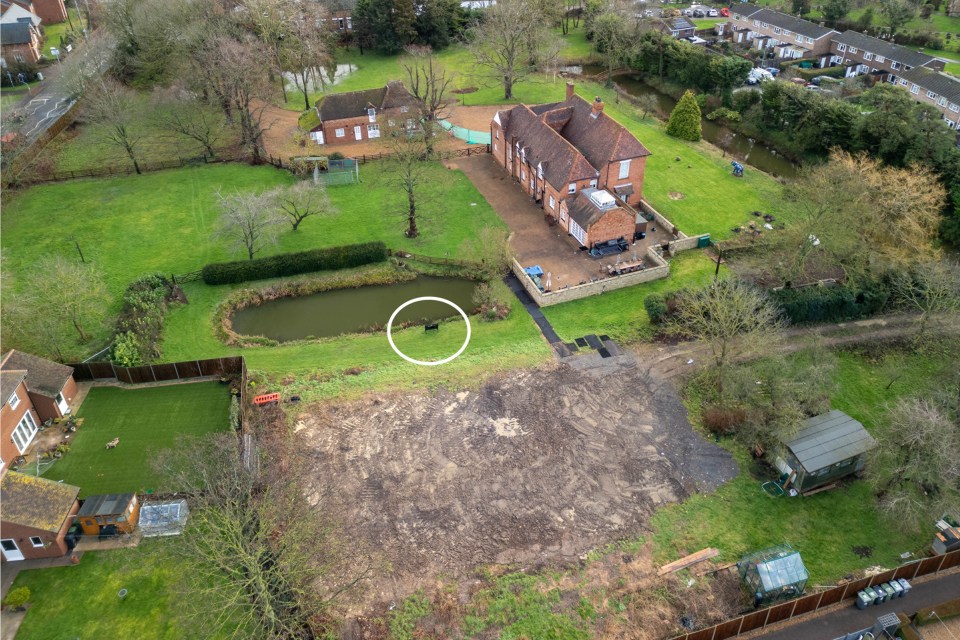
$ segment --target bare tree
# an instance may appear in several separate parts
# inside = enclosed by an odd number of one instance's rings
[[[222,114],[213,110],[194,93],[174,84],[170,89],[157,88],[154,93],[154,103],[157,107],[154,118],[161,127],[181,137],[194,141],[202,145],[206,154],[213,158],[216,154],[215,148],[227,134],[228,128]]]
[[[509,246],[509,234],[507,230],[499,227],[483,227],[475,235],[462,242],[458,249],[458,255],[464,259],[480,264],[481,275],[488,279],[500,277],[508,272],[513,256]]]
[[[741,354],[752,346],[761,346],[767,350],[779,336],[778,310],[763,292],[739,281],[730,279],[718,281],[701,290],[681,293],[677,298],[677,308],[667,329],[675,335],[706,342],[710,349],[717,378],[718,389],[723,389],[724,369],[733,354]]]
[[[289,28],[289,35],[284,41],[281,51],[281,60],[282,68],[288,70],[293,76],[295,84],[302,94],[304,99],[305,109],[310,109],[309,90],[311,79],[318,79],[322,84],[322,69],[336,68],[334,54],[335,44],[332,40],[333,32],[319,25],[326,24],[327,14],[323,6],[317,3],[300,3],[296,14]]]
[[[607,71],[606,87],[611,87],[613,83],[613,71],[621,65],[628,62],[633,51],[636,34],[629,24],[618,11],[607,11],[596,17],[593,22],[594,37],[593,41],[595,47],[604,60]]]
[[[293,231],[297,231],[301,222],[308,217],[320,215],[333,215],[337,210],[332,206],[325,187],[322,183],[314,184],[307,181],[301,181],[290,187],[278,189],[273,196],[279,208],[285,215]]]
[[[388,171],[394,184],[402,190],[406,198],[405,217],[407,222],[406,237],[413,238],[419,236],[420,230],[418,226],[418,204],[420,204],[421,188],[427,181],[428,165],[426,161],[428,155],[425,131],[408,131],[400,128],[390,131],[390,142],[391,156],[388,162]]]
[[[245,251],[250,260],[268,244],[276,244],[280,227],[284,220],[277,211],[275,191],[262,194],[239,192],[226,196],[219,194],[221,214],[216,235],[230,242],[234,252]]]
[[[435,58],[432,51],[429,47],[410,46],[405,49],[411,58],[401,63],[408,77],[408,90],[417,100],[421,125],[424,130],[428,156],[433,154],[433,138],[437,129],[437,120],[442,119],[450,102],[450,90],[455,78],[455,74],[449,73]]]
[[[636,98],[636,103],[638,107],[642,112],[642,118],[647,119],[649,113],[656,113],[659,107],[659,103],[656,96],[652,94],[642,94]]]
[[[914,338],[917,343],[922,343],[928,335],[929,323],[932,316],[943,314],[946,319],[956,325],[960,311],[960,265],[946,260],[922,263],[909,270],[897,271],[893,279],[893,289],[895,298],[900,306],[919,314],[916,324],[917,330]]]
[[[550,30],[551,25],[544,21],[535,9],[535,0],[502,0],[496,4],[485,9],[483,22],[469,31],[469,46],[478,66],[483,68],[491,79],[502,83],[505,99],[512,99],[514,85],[522,81],[535,71],[538,64],[549,62],[559,52],[559,41]]]
[[[138,104],[132,91],[115,81],[107,78],[102,78],[95,83],[89,86],[85,96],[85,113],[88,120],[95,125],[94,129],[97,136],[102,142],[122,149],[131,161],[137,174],[142,174],[138,159],[139,146],[142,138],[136,127],[139,114]]]

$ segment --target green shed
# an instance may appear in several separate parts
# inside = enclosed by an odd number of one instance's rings
[[[789,478],[785,486],[791,486],[801,493],[809,492],[846,476],[863,470],[867,452],[877,444],[860,422],[839,410],[832,411],[807,419],[802,428],[796,435],[782,443],[783,447],[775,462],[776,467]]]

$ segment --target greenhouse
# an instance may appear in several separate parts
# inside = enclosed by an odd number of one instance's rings
[[[755,607],[796,597],[803,593],[809,576],[798,551],[787,545],[781,545],[746,555],[737,564],[739,575],[755,598]]]
[[[139,525],[145,537],[151,537],[177,535],[181,534],[186,524],[189,512],[186,500],[181,499],[163,502],[145,503],[141,508],[139,520]]]

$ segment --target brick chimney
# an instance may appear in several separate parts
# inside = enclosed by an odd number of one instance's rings
[[[568,101],[572,99],[575,93],[574,88],[575,87],[574,82],[568,81],[566,84],[566,100]]]
[[[603,112],[604,104],[599,96],[597,96],[592,104],[592,111],[591,116],[594,118],[598,118],[601,113]]]

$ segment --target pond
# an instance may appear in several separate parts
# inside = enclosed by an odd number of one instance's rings
[[[262,335],[282,342],[312,337],[329,337],[366,330],[373,326],[385,328],[391,314],[403,303],[414,298],[428,296],[445,298],[456,304],[468,313],[473,305],[472,296],[477,283],[472,280],[421,276],[414,280],[392,284],[333,290],[300,297],[288,297],[239,310],[232,317],[232,329],[240,335]],[[405,308],[395,319],[395,328],[398,323],[426,320],[434,321],[459,315],[451,306],[437,302],[418,302]]]
[[[729,136],[729,143],[726,143],[726,152],[749,165],[776,176],[794,179],[798,174],[798,167],[774,150],[768,148],[743,135],[733,132],[726,128],[704,118],[702,122],[702,133],[704,139],[722,148],[725,136]],[[659,91],[636,77],[626,76],[616,78],[616,83],[632,96],[653,95],[657,99],[660,112],[667,114],[671,113],[677,102],[673,97]]]
[[[337,85],[348,76],[357,70],[357,66],[352,64],[337,64],[333,78],[331,79],[327,70],[318,68],[314,69],[307,77],[308,92],[324,91],[328,87]],[[285,72],[283,74],[287,91],[295,92],[299,90],[298,85],[300,81],[299,77],[290,72]]]

